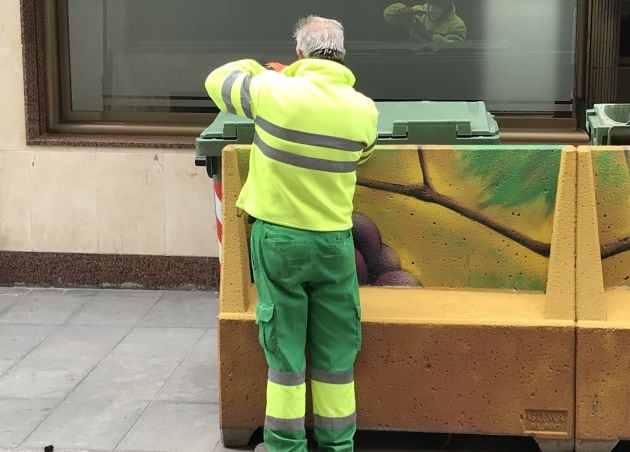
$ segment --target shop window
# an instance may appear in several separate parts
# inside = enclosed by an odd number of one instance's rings
[[[620,44],[619,47],[619,61],[618,80],[616,102],[623,103],[630,103],[630,0],[623,0],[621,4]]]
[[[620,45],[619,49],[620,63],[623,66],[630,66],[630,0],[623,0],[621,4],[621,14],[620,37]]]
[[[273,3],[254,0],[58,0],[48,13],[55,16],[56,73],[58,81],[59,124],[76,123],[170,124],[191,126],[191,135],[208,122],[216,108],[204,93],[203,82],[209,70],[227,61],[243,58],[289,63],[295,58],[291,30],[300,15],[311,13],[337,18],[345,24],[348,56],[346,62],[357,76],[357,89],[378,100],[485,100],[490,111],[513,113],[572,114],[575,89],[575,54],[576,0],[457,0],[447,3],[441,18],[438,9],[421,2],[405,2],[396,6],[393,1],[365,0],[359,2],[288,0]]]

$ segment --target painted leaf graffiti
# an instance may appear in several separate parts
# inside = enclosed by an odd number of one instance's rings
[[[594,175],[596,186],[597,207],[599,219],[600,230],[601,254],[603,259],[630,251],[630,235],[628,235],[628,216],[630,205],[628,201],[630,197],[630,154],[627,149],[622,152],[611,150],[596,151],[592,153]]]
[[[531,204],[540,199],[544,200],[546,216],[551,216],[554,210],[561,153],[557,150],[536,150],[522,149],[498,152],[491,149],[482,149],[462,152],[462,160],[465,164],[462,176],[467,177],[473,176],[482,179],[486,184],[486,188],[480,193],[479,208],[494,206],[506,208],[514,208]]]
[[[617,187],[627,182],[628,180],[630,170],[627,165],[628,160],[628,150],[625,154],[626,166],[623,161],[615,152],[597,152],[593,154],[594,164],[594,175],[600,185],[604,187]]]
[[[550,252],[550,244],[536,240],[500,222],[483,212],[485,207],[495,206],[507,209],[523,206],[540,200],[544,203],[546,218],[551,217],[554,211],[561,157],[561,147],[544,148],[533,146],[521,146],[517,148],[458,148],[464,167],[462,178],[471,177],[484,181],[486,186],[478,195],[477,210],[467,207],[458,200],[442,194],[433,185],[430,168],[423,147],[418,146],[418,159],[423,182],[419,184],[400,184],[392,182],[370,181],[359,178],[358,185],[374,189],[407,196],[426,202],[440,205],[489,228],[509,239],[542,256],[548,257]],[[609,157],[604,156],[597,159],[600,171],[604,176],[600,184],[612,187],[616,186],[629,174],[624,172],[624,165],[614,161]],[[630,250],[630,236],[617,239],[613,242],[601,244],[601,257],[605,259]],[[623,156],[628,162],[628,153]]]
[[[460,214],[464,217],[483,225],[512,240],[530,250],[542,256],[548,257],[550,252],[550,244],[532,238],[523,233],[497,221],[480,210],[474,210],[464,205],[457,200],[440,193],[433,184],[425,150],[420,146],[417,151],[420,170],[423,177],[423,184],[403,185],[391,182],[369,181],[359,178],[358,185],[374,189],[386,191],[412,197],[422,201],[437,204]],[[490,150],[491,154],[482,153],[487,159],[494,158],[499,154]],[[559,149],[551,149],[558,160],[558,166],[561,154]],[[467,152],[472,153],[483,151],[483,149],[475,149]],[[513,155],[513,152],[506,152],[507,161],[509,160],[508,156]],[[510,204],[514,206],[514,200],[509,200]],[[496,160],[494,160],[493,166],[497,166]],[[476,172],[481,171],[477,167]],[[555,188],[553,196],[555,199]],[[557,169],[555,175],[557,179]]]

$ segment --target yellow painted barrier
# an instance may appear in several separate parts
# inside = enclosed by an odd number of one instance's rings
[[[580,147],[578,151],[577,268],[577,357],[576,380],[576,451],[611,451],[619,439],[630,439],[630,331],[630,151],[623,148],[603,147]]]
[[[533,436],[544,450],[573,450],[575,422],[575,292],[577,150],[572,147],[495,146],[473,147],[401,146],[378,148],[372,160],[360,169],[355,204],[355,241],[360,277],[364,343],[355,368],[359,428],[415,431]],[[223,250],[219,324],[220,398],[221,428],[225,445],[245,445],[253,431],[263,424],[266,369],[254,322],[256,298],[248,260],[248,227],[245,214],[233,206],[247,174],[249,147],[227,147],[223,153]]]

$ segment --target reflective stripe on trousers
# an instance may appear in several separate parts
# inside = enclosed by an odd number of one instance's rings
[[[314,421],[315,427],[327,430],[339,430],[348,428],[356,422],[356,409],[353,370],[341,372],[327,371],[316,369],[312,369],[311,387],[313,399],[313,405]]]
[[[330,372],[317,369],[313,369],[311,383],[315,427],[330,430],[346,429],[356,421],[356,413],[353,372]],[[269,368],[267,390],[267,403],[265,423],[265,427],[277,430],[290,431],[304,428],[305,408],[305,373],[281,372]]]
[[[267,399],[265,423],[265,427],[275,430],[286,431],[300,430],[304,428],[306,383],[305,382],[305,371],[296,373],[290,372],[282,372],[270,368],[268,372],[267,393]]]

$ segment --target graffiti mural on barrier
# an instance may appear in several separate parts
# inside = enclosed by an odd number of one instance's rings
[[[355,224],[354,233],[359,279],[363,285],[380,285],[498,289],[532,291],[545,291],[561,153],[561,147],[429,147],[403,146],[378,149],[370,161],[360,168],[355,203]]]
[[[626,286],[630,288],[630,150],[624,150],[620,148],[615,150],[594,148],[592,153],[596,195],[600,242],[604,281],[606,287]]]
[[[434,146],[394,146],[378,148],[371,159],[359,168],[356,194],[353,232],[358,276],[362,285],[420,287],[489,289],[545,292],[562,146],[462,146],[456,147]],[[248,149],[241,149],[238,158],[239,170],[244,180],[248,171]]]

